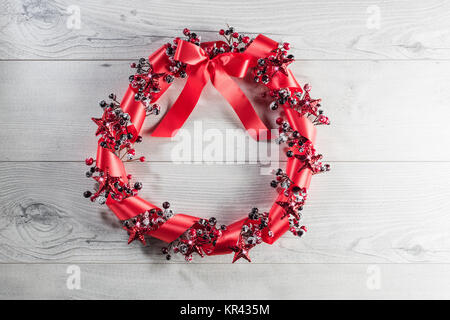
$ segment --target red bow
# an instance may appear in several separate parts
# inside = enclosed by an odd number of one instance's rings
[[[202,91],[204,87],[210,79],[215,88],[219,91],[232,107],[251,136],[256,139],[269,137],[269,132],[267,128],[256,113],[251,103],[239,87],[229,76],[243,78],[246,74],[249,66],[252,60],[251,56],[238,53],[224,53],[210,59],[204,49],[211,46],[223,44],[223,42],[209,42],[205,43],[200,47],[190,42],[179,40],[175,54],[174,59],[187,64],[186,72],[189,76],[186,84],[177,100],[152,134],[152,136],[163,137],[169,137],[175,135],[177,130],[180,129],[195,107],[200,97]]]

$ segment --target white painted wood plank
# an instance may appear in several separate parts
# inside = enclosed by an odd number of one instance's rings
[[[302,240],[287,234],[272,246],[262,245],[252,250],[252,259],[257,263],[450,263],[449,211],[450,205],[450,163],[342,163],[332,163],[332,171],[327,174],[315,176],[312,182],[309,199],[304,211],[304,223],[310,229]],[[0,171],[0,262],[40,262],[123,262],[158,263],[166,261],[160,251],[163,244],[155,239],[145,249],[140,243],[126,244],[127,236],[113,215],[104,207],[100,207],[82,198],[82,192],[93,185],[90,179],[82,178],[85,165],[79,163],[1,163]],[[260,175],[258,166],[243,165],[239,166],[176,165],[163,163],[132,165],[128,171],[138,176],[145,186],[140,196],[156,204],[168,200],[177,212],[207,217],[215,216],[220,223],[229,223],[243,217],[254,205],[266,211],[274,201],[275,193],[268,185],[271,176]],[[231,256],[219,256],[202,259],[198,258],[193,263],[230,263]],[[174,257],[173,262],[183,262],[182,257]]]
[[[298,61],[293,69],[299,80],[312,82],[314,94],[323,98],[334,126],[319,130],[319,148],[332,163],[333,172],[314,178],[304,220],[310,231],[302,240],[288,234],[272,246],[262,245],[252,251],[253,264],[230,265],[230,256],[198,258],[190,266],[177,257],[169,263],[159,254],[162,243],[153,239],[145,249],[139,244],[126,245],[127,236],[109,212],[82,199],[80,194],[92,184],[82,180],[84,165],[77,161],[94,152],[93,126],[89,121],[90,116],[98,114],[97,102],[111,91],[123,92],[129,70],[126,61],[0,62],[0,73],[0,183],[0,298],[234,298],[275,299],[340,298],[450,298],[449,270],[450,254],[449,219],[450,169],[448,148],[442,146],[450,137],[447,127],[449,91],[449,61],[319,61],[353,59],[393,60],[424,59],[449,60],[449,3],[441,0],[412,3],[401,1],[382,2],[282,1],[213,2],[137,1],[130,5],[116,0],[98,3],[84,0],[77,2],[81,10],[82,29],[66,29],[67,8],[73,1],[52,1],[3,1],[0,5],[0,59],[129,59],[146,55],[177,34],[186,26],[199,30],[206,41],[216,38],[214,31],[227,22],[252,35],[260,31],[276,39],[291,42]],[[276,195],[268,186],[271,176],[261,175],[257,165],[213,166],[169,164],[175,142],[147,138],[140,149],[153,163],[128,166],[144,183],[143,197],[157,204],[169,199],[176,211],[214,217],[227,224],[243,215],[254,205],[267,210]],[[206,128],[242,128],[236,117],[217,92],[209,86],[185,128],[192,132],[197,119]],[[69,263],[80,265],[82,272],[82,291],[66,290],[66,268]],[[381,272],[381,290],[370,290],[367,286],[369,263]],[[368,19],[380,9],[380,29],[367,28]],[[173,103],[181,86],[180,82],[163,102]],[[264,102],[258,98],[255,103],[260,108]]]
[[[329,127],[322,126],[318,130],[318,148],[329,161],[450,161],[450,150],[441,143],[450,140],[450,131],[447,124],[450,113],[448,102],[450,98],[450,62],[423,62],[309,61],[296,63],[292,69],[301,83],[310,82],[313,86],[312,95],[323,98],[323,105],[333,124]],[[95,126],[90,117],[102,114],[97,103],[112,91],[122,95],[125,91],[130,70],[126,62],[0,62],[0,106],[2,115],[0,119],[0,149],[5,151],[0,154],[0,161],[7,161],[80,160],[95,153],[96,143],[94,136]],[[225,129],[242,129],[242,124],[222,96],[209,84],[205,89],[197,106],[183,128],[193,135],[195,123],[200,121],[205,130],[215,128],[225,133]],[[173,149],[179,142],[168,139],[152,138],[147,135],[138,150],[151,161],[170,161]],[[269,126],[274,126],[273,118],[279,113],[267,110],[268,101],[259,97],[262,87],[240,81],[241,85]],[[184,84],[180,79],[160,101],[164,110],[175,101]],[[147,119],[146,128],[153,127],[161,117]]]
[[[298,58],[309,59],[448,59],[450,55],[450,34],[449,3],[444,0],[422,1],[356,1],[348,0],[336,2],[331,0],[285,1],[256,0],[246,1],[222,1],[200,0],[184,2],[174,0],[154,1],[139,0],[128,3],[119,0],[95,2],[86,0],[74,1],[67,0],[49,1],[21,1],[7,0],[0,3],[0,18],[1,34],[0,59],[100,59],[135,58],[150,52],[174,36],[178,36],[183,28],[187,26],[201,34],[205,40],[215,39],[215,33],[227,23],[236,27],[239,31],[253,34],[264,33],[284,41],[290,41],[293,45]],[[74,14],[73,7],[80,9],[80,27],[67,28]]]
[[[450,269],[448,264],[425,265],[421,264],[407,265],[384,264],[380,265],[352,264],[240,264],[219,265],[167,264],[163,265],[133,264],[79,264],[81,290],[69,290],[66,285],[68,264],[0,265],[0,299],[215,299],[336,299],[450,299]],[[380,275],[380,288],[366,284],[375,271]]]

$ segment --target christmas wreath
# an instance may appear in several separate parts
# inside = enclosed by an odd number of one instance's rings
[[[123,224],[123,228],[129,233],[129,243],[136,239],[146,245],[146,236],[155,237],[169,244],[161,250],[169,261],[172,253],[180,253],[190,262],[194,252],[201,256],[234,253],[233,262],[243,257],[250,262],[249,250],[263,242],[271,244],[289,230],[295,235],[302,236],[307,228],[301,224],[301,215],[312,175],[329,170],[329,165],[321,163],[322,155],[316,153],[315,147],[316,125],[329,123],[329,119],[322,113],[320,99],[310,98],[310,85],[300,86],[287,66],[294,61],[294,56],[288,53],[289,43],[278,43],[261,34],[253,39],[235,32],[233,27],[218,31],[224,40],[211,42],[201,42],[200,37],[186,28],[183,32],[185,39],[177,38],[158,49],[148,59],[142,58],[131,66],[136,72],[129,77],[129,86],[122,100],[118,100],[115,94],[109,94],[109,101],[101,101],[102,118],[91,118],[98,127],[95,136],[99,136],[96,160],[88,157],[84,162],[91,168],[85,174],[96,181],[95,191],[85,191],[83,196],[101,204],[106,204]],[[248,99],[231,77],[243,78],[248,71],[253,73],[254,81],[263,84],[272,98],[269,109],[283,111],[275,123],[279,126],[279,134],[274,143],[287,143],[287,161],[286,170],[274,170],[275,178],[269,184],[280,192],[273,205],[268,212],[252,208],[244,218],[229,225],[219,225],[214,217],[207,219],[172,212],[169,202],[164,202],[161,209],[139,197],[138,193],[142,186],[140,182],[131,182],[132,177],[126,173],[124,163],[131,161],[145,161],[145,157],[137,157],[134,145],[143,139],[140,133],[145,117],[160,114],[160,107],[156,102],[176,78],[187,78],[184,88],[176,101],[152,133],[155,137],[169,137],[175,135],[194,108],[204,87],[209,80],[228,102],[237,114],[249,134],[256,140],[270,139],[269,131],[260,119]]]

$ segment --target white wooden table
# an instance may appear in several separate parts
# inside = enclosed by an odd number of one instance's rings
[[[0,0],[0,250],[0,298],[143,298],[152,299],[213,298],[271,299],[384,298],[450,298],[450,89],[450,2],[443,0],[417,1],[364,1],[342,0],[286,1],[249,0],[245,1],[177,0],[152,1],[24,0]],[[160,252],[162,242],[151,240],[146,248],[137,243],[126,245],[127,235],[110,212],[83,199],[81,193],[92,186],[92,182],[84,177],[84,158],[95,153],[94,125],[89,118],[101,114],[96,104],[111,92],[124,93],[130,69],[128,63],[147,55],[188,27],[210,40],[227,23],[248,34],[264,33],[276,40],[291,42],[297,62],[291,67],[299,81],[312,83],[314,96],[323,98],[323,104],[332,121],[332,126],[319,128],[317,145],[333,168],[330,173],[314,177],[303,216],[310,232],[300,240],[287,234],[273,246],[261,245],[251,251],[253,263],[240,262],[232,265],[230,256],[198,258],[188,265],[178,256],[168,263]],[[156,204],[169,200],[177,211],[206,217],[215,216],[220,222],[229,223],[247,213],[253,205],[267,210],[276,195],[268,186],[271,177],[259,174],[259,164],[174,164],[169,157],[175,142],[147,137],[138,150],[150,160],[145,165],[129,165],[129,171],[139,176],[144,184],[142,196]],[[242,128],[236,115],[210,84],[184,128],[192,131],[195,121],[202,121],[204,128]],[[67,287],[68,272],[80,269],[81,289]],[[183,84],[179,82],[165,97],[164,109],[174,101]],[[75,21],[78,9],[80,13],[80,25]]]

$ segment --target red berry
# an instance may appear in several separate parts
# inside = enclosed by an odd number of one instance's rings
[[[233,38],[238,38],[239,36],[240,35],[236,32],[235,32],[232,34]]]
[[[190,237],[192,237],[196,236],[196,229],[190,229],[189,232]]]
[[[304,90],[307,92],[309,92],[311,89],[311,85],[309,84],[305,84],[304,86]]]
[[[283,118],[280,117],[276,119],[276,124],[281,125],[283,122]]]
[[[236,47],[240,44],[238,42],[234,42],[233,45],[233,47]]]
[[[190,34],[190,30],[188,28],[184,28],[183,33],[186,37],[187,36]]]
[[[246,44],[249,43],[250,39],[248,36],[246,36],[242,38],[242,42]]]
[[[283,47],[285,50],[289,50],[290,48],[290,44],[286,42],[284,44],[283,42]]]
[[[85,161],[86,165],[90,166],[91,165],[92,165],[94,161],[93,158],[86,158]]]
[[[142,155],[139,159],[140,162],[145,162],[146,158],[143,156]]]
[[[118,194],[115,196],[115,200],[117,201],[121,201],[123,198],[124,197],[120,194]]]
[[[219,32],[220,35],[224,35],[225,33],[225,32],[222,28]]]
[[[128,180],[131,180],[132,179],[132,175],[130,174],[128,174],[127,177]]]
[[[128,153],[132,155],[135,155],[136,153],[134,149],[130,149],[129,151],[128,149]]]

